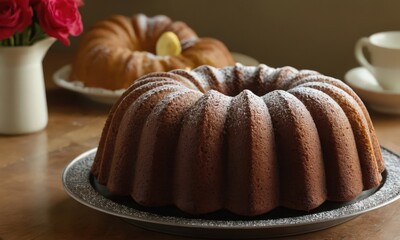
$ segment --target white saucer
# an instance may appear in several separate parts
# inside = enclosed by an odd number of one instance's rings
[[[363,67],[358,67],[350,70],[345,74],[344,79],[345,81],[360,97],[370,108],[378,112],[393,114],[400,114],[400,92],[396,92],[384,90],[378,83],[372,74],[368,70]]]
[[[112,104],[121,96],[125,89],[116,90],[114,91],[106,89],[100,88],[86,87],[82,82],[78,81],[68,81],[71,69],[71,65],[65,65],[54,73],[53,78],[56,85],[65,89],[79,93],[85,96],[94,101],[107,104]],[[249,66],[255,66],[259,64],[257,60],[249,56],[239,53],[232,52],[232,55],[236,61],[244,65]]]

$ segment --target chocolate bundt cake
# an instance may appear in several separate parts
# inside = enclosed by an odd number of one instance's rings
[[[356,94],[341,81],[309,70],[297,70],[291,67],[273,68],[263,65],[248,67],[237,65],[220,69],[207,66],[202,66],[191,71],[177,70],[165,73],[152,73],[137,80],[123,95],[113,107],[104,128],[91,172],[100,184],[105,185],[110,192],[119,195],[130,195],[139,204],[150,207],[173,205],[185,212],[192,214],[202,214],[224,209],[240,215],[251,216],[265,213],[279,206],[299,210],[312,210],[326,201],[350,201],[363,191],[380,185],[384,166],[378,142],[367,110]]]
[[[163,15],[148,17],[139,13],[131,18],[119,15],[113,16],[97,23],[87,32],[82,37],[72,64],[70,79],[82,81],[87,87],[98,87],[113,90],[126,88],[135,80],[141,76],[153,72],[161,72],[176,69],[191,69],[203,65],[218,67],[233,66],[234,62],[233,57],[223,43],[213,38],[199,38],[194,31],[183,22],[174,22],[168,17]],[[159,39],[165,32],[172,32],[180,41],[181,53],[175,56],[162,56],[156,54],[156,46]]]

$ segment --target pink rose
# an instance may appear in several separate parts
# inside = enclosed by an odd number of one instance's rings
[[[0,39],[6,39],[12,36],[16,32],[21,32],[24,28],[32,23],[32,18],[33,14],[32,9],[29,5],[29,0],[0,0]]]
[[[66,45],[70,44],[68,37],[69,35],[76,36],[82,32],[83,28],[82,23],[81,16],[78,10],[78,6],[82,5],[82,0],[33,0],[32,2],[35,9],[37,13],[37,17],[40,25],[44,32],[51,36],[55,37],[61,41]]]

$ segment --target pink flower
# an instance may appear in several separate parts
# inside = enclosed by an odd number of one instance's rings
[[[32,9],[29,5],[29,0],[0,0],[0,39],[6,39],[12,36],[14,33],[22,31],[24,28],[32,23],[32,18],[33,14]]]
[[[40,25],[44,32],[51,36],[55,37],[61,41],[66,45],[70,44],[68,37],[69,35],[76,36],[82,32],[83,28],[82,23],[81,16],[78,10],[78,6],[82,5],[84,3],[80,0],[30,0],[34,7],[37,13],[37,17]]]

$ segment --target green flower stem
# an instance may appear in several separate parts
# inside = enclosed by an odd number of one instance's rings
[[[23,29],[23,31],[21,32],[14,33],[14,35],[7,39],[4,39],[0,40],[0,46],[29,46],[40,40],[41,40],[47,37],[47,34],[41,29],[40,25],[36,22],[33,23],[33,24]]]
[[[12,37],[9,38],[9,43],[10,45],[8,46],[14,46],[15,42],[14,44],[14,38]]]
[[[30,40],[30,44],[33,44],[35,42],[45,38],[46,36],[46,35],[43,31],[38,23],[34,23],[32,27],[33,29],[33,35],[31,39]]]
[[[22,44],[25,45],[30,45],[30,41],[31,31],[32,33],[31,27],[26,27],[28,28],[25,28],[22,34],[23,36],[23,38],[22,36],[23,40]]]
[[[22,32],[17,34],[16,33],[17,43],[17,44],[15,45],[20,46],[22,45]]]
[[[22,47],[23,45],[23,33],[22,31],[19,35],[19,43]]]

